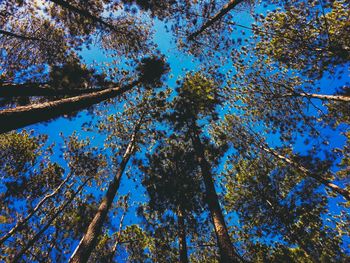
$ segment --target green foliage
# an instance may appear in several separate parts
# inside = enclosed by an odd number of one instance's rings
[[[155,56],[151,57],[142,58],[139,64],[136,68],[140,75],[139,78],[142,83],[147,86],[152,87],[159,86],[162,84],[161,80],[164,79],[164,74],[168,73],[170,69],[168,64],[166,62],[164,57],[160,57]]]
[[[328,116],[330,120],[331,125],[335,127],[336,127],[341,124],[346,124],[350,123],[350,118],[348,113],[350,112],[350,107],[349,103],[343,102],[329,101],[326,106],[327,106],[328,110]],[[342,95],[340,96],[350,97],[350,87],[346,86],[342,86],[339,90],[336,95]]]
[[[24,174],[33,167],[38,157],[41,153],[41,146],[46,142],[46,136],[41,136],[37,137],[31,136],[31,134],[25,131],[19,133],[13,132],[5,134],[0,135],[0,161],[1,173],[2,177],[13,178],[17,178]]]
[[[202,197],[197,194],[201,192],[201,183],[198,177],[198,165],[194,157],[193,150],[188,146],[172,142],[165,142],[165,144],[157,147],[152,155],[148,155],[148,159],[149,165],[141,167],[144,174],[143,185],[145,186],[150,197],[149,206],[162,214],[167,210],[171,210],[177,215],[179,208],[184,213],[190,213],[199,212],[202,210],[203,202]]]
[[[187,75],[182,82],[179,88],[177,89],[178,95],[172,102],[172,107],[174,112],[170,114],[169,119],[174,125],[175,129],[181,129],[184,127],[190,128],[193,124],[193,123],[202,118],[209,117],[215,120],[217,118],[216,107],[221,101],[218,89],[218,85],[213,79],[200,72]]]
[[[72,134],[66,141],[66,146],[67,150],[65,152],[65,158],[68,162],[68,165],[70,169],[72,174],[76,176],[88,177],[93,176],[98,178],[100,171],[101,173],[106,165],[106,160],[104,155],[95,147],[89,147],[90,143],[89,139],[83,140],[79,140],[79,139],[76,133]]]
[[[153,241],[151,237],[149,237],[145,231],[137,225],[130,225],[125,228],[122,232],[122,237],[119,242],[124,246],[128,253],[128,260],[131,262],[148,262],[150,256],[148,250],[154,248]]]
[[[346,139],[347,139],[346,144],[342,150],[340,150],[340,151],[342,158],[339,164],[338,165],[340,169],[337,173],[337,174],[341,179],[345,180],[345,186],[344,188],[348,190],[350,189],[350,185],[348,182],[350,174],[350,132],[346,132],[348,133],[345,133]],[[347,206],[349,206],[350,204],[349,200],[347,203]],[[339,152],[339,149],[335,149],[338,150]]]
[[[294,179],[298,176],[296,172],[287,167],[276,164],[263,157],[249,160],[242,159],[238,160],[232,159],[232,169],[227,171],[227,193],[225,197],[228,210],[235,211],[239,214],[241,231],[240,237],[245,243],[247,238],[252,243],[246,248],[254,250],[250,253],[253,261],[260,261],[259,254],[264,255],[260,250],[265,251],[265,258],[267,250],[272,251],[271,258],[265,260],[274,261],[280,257],[296,262],[312,262],[321,258],[326,262],[343,259],[344,255],[341,248],[341,240],[339,234],[324,222],[323,217],[327,212],[327,198],[316,192],[317,186],[309,179],[304,179],[302,183]],[[315,241],[321,239],[323,243]]]
[[[71,101],[64,116],[71,116],[81,109],[100,103],[89,115],[82,114],[84,129],[50,145],[48,136],[39,134],[42,128],[35,132],[20,131],[0,134],[0,261],[12,261],[17,254],[23,262],[67,262],[94,217],[105,210],[107,214],[100,224],[89,262],[178,262],[185,242],[189,262],[222,262],[223,249],[235,251],[246,262],[348,262],[350,223],[349,208],[350,174],[349,90],[347,76],[350,57],[350,37],[349,0],[291,0],[232,1],[216,0],[190,1],[120,0],[61,0],[39,1],[8,0],[0,2],[0,88],[45,88],[56,91],[104,90],[92,94],[103,94],[99,98],[86,95],[21,96],[9,98],[0,93],[1,118],[12,112],[20,114],[11,121],[23,121],[21,111],[36,112],[23,118],[33,125],[41,108],[48,105],[50,110],[59,111],[63,101]],[[171,87],[172,81],[164,82],[169,73],[185,72],[185,76],[177,76],[176,88]],[[107,210],[98,209],[107,196],[114,198]],[[168,50],[166,56],[159,53],[164,47]],[[248,11],[248,6],[252,16],[245,20]],[[163,46],[163,39],[172,43]]]
[[[53,88],[58,89],[67,89],[65,90],[74,89],[91,89],[103,86],[108,83],[104,80],[105,76],[98,74],[92,69],[88,69],[85,65],[81,65],[78,61],[73,60],[72,62],[68,62],[60,66],[56,65],[52,67],[49,75],[49,82]]]
[[[348,15],[349,3],[345,0],[327,2],[325,6],[321,6],[320,1],[312,1],[307,4],[302,1],[291,6],[287,6],[285,10],[279,10],[276,12],[270,12],[267,16],[262,19],[262,24],[258,34],[261,38],[256,48],[261,52],[281,62],[289,67],[301,70],[308,75],[318,78],[322,77],[323,73],[328,70],[332,72],[335,66],[344,64],[348,62],[350,54],[349,22]]]

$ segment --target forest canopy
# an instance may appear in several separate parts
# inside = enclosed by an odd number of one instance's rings
[[[277,262],[315,263],[350,262],[350,0],[164,0],[2,0],[0,7],[0,262],[155,262],[207,263]]]

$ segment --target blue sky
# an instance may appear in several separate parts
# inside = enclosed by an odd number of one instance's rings
[[[65,136],[70,136],[75,130],[81,138],[89,138],[93,146],[102,147],[104,142],[104,137],[98,134],[83,131],[81,127],[86,122],[91,121],[91,115],[84,110],[79,113],[77,117],[70,119],[62,117],[45,124],[37,124],[26,127],[27,130],[34,129],[36,133],[44,133],[49,135],[49,143],[55,142],[57,150],[52,160],[62,163],[59,151],[63,145],[63,141],[60,132]],[[174,40],[172,38],[171,33],[166,32],[163,22],[155,21],[155,33],[154,40],[157,44],[159,49],[166,57],[171,69],[166,85],[175,89],[177,79],[185,76],[188,71],[195,71],[199,69],[201,65],[199,61],[186,53],[179,51]],[[109,57],[96,47],[91,49],[84,49],[80,54],[87,65],[95,63],[100,64],[106,62],[112,62],[112,58]],[[329,75],[330,78],[323,78],[319,84],[321,89],[320,93],[329,94],[333,94],[336,88],[349,82],[350,78],[349,75],[340,80]],[[132,191],[132,199],[139,201],[146,201],[141,191],[136,190],[136,183],[124,176],[123,177],[118,195],[124,195]],[[345,141],[343,136],[339,135],[339,132],[335,132],[329,129],[325,129],[323,134],[330,137],[330,148],[343,146]],[[253,21],[248,10],[241,12],[235,12],[233,16],[237,23],[247,26],[250,26]],[[135,209],[131,209],[131,212],[126,216],[125,224],[140,222],[135,213]],[[233,33],[234,38],[250,37],[251,31],[243,29]],[[300,139],[294,147],[296,151],[301,153],[305,153],[307,148]],[[276,138],[270,136],[268,139],[272,144],[276,144]],[[331,204],[331,211],[339,211],[335,204]],[[265,8],[257,7],[255,12],[265,12]],[[310,115],[317,112],[310,106]],[[229,69],[229,64],[221,70],[225,71]],[[115,111],[120,105],[116,104]],[[118,218],[115,225],[120,223]],[[242,30],[247,33],[243,36]],[[96,121],[100,116],[95,116]],[[103,192],[98,193],[103,195]]]

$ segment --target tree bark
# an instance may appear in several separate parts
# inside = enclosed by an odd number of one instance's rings
[[[41,39],[33,37],[22,35],[20,35],[16,33],[4,30],[1,30],[0,28],[0,34],[8,37],[16,38],[22,40],[38,41],[42,41]]]
[[[202,33],[208,28],[212,26],[213,24],[219,20],[229,12],[233,9],[239,4],[245,0],[230,0],[227,4],[212,17],[199,28],[201,29],[199,29],[190,35],[189,34],[188,40],[192,40]]]
[[[178,231],[179,249],[179,262],[182,263],[187,263],[189,262],[187,252],[187,251],[186,230],[184,218],[182,209],[180,208],[179,207],[177,217],[178,215]]]
[[[323,100],[333,101],[346,102],[350,102],[350,96],[336,95],[325,95],[321,94],[307,93],[303,92],[301,93],[292,94],[289,96],[298,96],[302,97],[318,99]],[[288,96],[287,94],[286,96]]]
[[[346,200],[350,201],[350,192],[346,190],[341,188],[327,179],[318,176],[314,174],[306,168],[303,166],[286,157],[282,155],[281,155],[274,150],[266,147],[259,147],[263,150],[268,153],[285,162],[291,165],[305,176],[308,176],[313,178],[322,184],[329,188],[334,192],[343,196]]]
[[[104,90],[105,89],[92,89],[94,88],[88,89],[56,89],[50,88],[48,83],[25,83],[21,84],[4,84],[0,85],[0,97],[8,98],[15,97],[39,96],[46,96],[50,97],[55,96],[63,96],[80,95],[88,93],[91,93]]]
[[[0,111],[0,134],[32,124],[53,119],[72,112],[86,108],[103,101],[117,96],[129,90],[140,82],[136,81],[121,88],[111,88],[91,93],[55,101],[26,106],[22,106],[11,109],[7,109]]]
[[[28,221],[41,207],[46,201],[56,195],[69,179],[71,176],[71,174],[66,177],[66,178],[56,189],[49,194],[45,195],[39,202],[35,207],[23,220],[19,220],[13,228],[6,234],[2,237],[0,239],[0,246],[19,229],[23,229],[22,228]]]
[[[93,15],[89,12],[85,10],[78,8],[72,5],[66,1],[62,0],[48,0],[62,7],[89,19],[95,23],[100,24],[110,29],[119,33],[124,33],[125,35],[125,32],[121,32],[113,25],[108,23],[99,17],[97,17]]]
[[[212,177],[210,165],[206,159],[204,149],[201,141],[199,135],[197,127],[193,127],[193,133],[192,140],[197,160],[201,169],[202,174],[204,181],[206,193],[206,201],[210,212],[216,235],[219,248],[220,256],[220,263],[228,263],[239,262],[244,261],[235,249],[231,241],[229,236],[227,227],[221,209],[215,187]]]
[[[285,84],[271,81],[268,80],[263,77],[259,77],[262,79],[264,85],[268,90],[269,88],[268,82],[269,83],[276,84],[281,86],[290,91],[288,92],[290,93],[282,94],[278,94],[274,95],[271,91],[271,93],[264,92],[264,93],[260,92],[261,94],[272,95],[276,97],[301,97],[317,99],[330,101],[349,102],[350,102],[350,96],[338,95],[334,95],[320,94],[304,92],[298,92],[294,91],[294,89],[289,87]]]
[[[133,153],[135,146],[136,137],[141,125],[143,117],[142,116],[136,125],[133,133],[124,154],[118,170],[113,180],[109,185],[107,192],[105,196],[102,200],[99,206],[98,211],[91,222],[86,232],[80,242],[78,246],[73,253],[69,261],[69,262],[74,263],[78,263],[87,262],[96,244],[98,237],[99,236],[111,205],[119,187],[121,178],[123,173],[130,158]]]
[[[119,244],[120,244],[120,240],[123,228],[123,222],[126,215],[126,211],[125,210],[120,220],[119,229],[117,235],[116,240],[114,244],[110,254],[109,257],[110,262],[113,262],[113,259],[115,255]]]
[[[19,253],[15,256],[12,262],[19,262],[19,261],[22,256],[28,249],[34,245],[34,244],[49,227],[52,223],[59,215],[61,213],[62,213],[75,198],[83,189],[87,182],[93,178],[91,177],[87,178],[72,195],[67,202],[60,206],[54,214],[41,230],[26,244],[24,248],[21,249]]]
[[[271,97],[268,99],[271,100],[278,98],[293,97],[302,97],[310,99],[317,99],[327,101],[345,102],[349,103],[350,101],[350,96],[338,95],[317,94],[315,93],[297,92],[282,94],[275,94],[272,92],[262,92],[260,91],[256,93],[264,95]],[[248,91],[246,92],[240,92],[243,94],[250,94],[255,91]]]

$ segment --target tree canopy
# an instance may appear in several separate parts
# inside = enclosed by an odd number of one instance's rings
[[[350,2],[346,0],[214,0],[192,1],[168,0],[164,1],[144,0],[0,0],[0,233],[0,262],[194,262],[299,262],[350,262]]]

